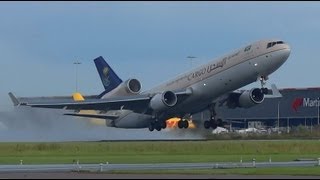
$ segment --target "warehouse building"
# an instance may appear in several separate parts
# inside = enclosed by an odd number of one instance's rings
[[[294,126],[298,126],[300,125],[313,128],[312,127],[319,124],[319,116],[320,94],[320,87],[318,88],[288,88],[279,90],[283,97],[281,98],[271,98],[265,99],[262,103],[247,109],[242,108],[230,109],[223,107],[216,110],[219,116],[223,119],[230,123],[231,126],[235,128],[246,128],[253,127],[260,128],[258,127],[271,128],[284,128],[289,129]]]

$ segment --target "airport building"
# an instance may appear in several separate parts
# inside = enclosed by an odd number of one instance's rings
[[[314,126],[319,124],[319,116],[320,94],[320,87],[318,88],[293,88],[281,89],[279,90],[283,97],[281,98],[271,98],[265,99],[262,103],[247,109],[242,108],[230,109],[223,107],[216,110],[218,115],[223,119],[229,122],[232,127],[237,128],[248,128],[253,127],[258,128],[262,127],[267,128],[277,128],[277,127],[288,130],[293,127],[301,125],[312,128]]]

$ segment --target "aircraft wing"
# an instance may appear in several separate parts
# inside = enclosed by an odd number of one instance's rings
[[[62,103],[38,104],[30,104],[32,103],[21,104],[24,105],[33,107],[44,108],[64,109],[69,110],[118,110],[123,108],[132,110],[136,112],[142,112],[148,108],[149,100],[150,102],[150,97],[148,96],[134,96],[136,97],[117,98],[107,99],[103,99],[87,100],[75,102],[67,103]]]
[[[66,96],[48,96],[30,97],[17,97],[19,98],[13,97],[13,95],[10,91],[9,95],[12,101],[13,101],[16,106],[19,103],[12,100],[16,99],[20,101],[18,102],[35,103],[45,103],[68,102],[72,102],[75,100],[72,97],[72,95]],[[86,99],[97,99],[97,95],[84,95],[86,96],[82,96]]]
[[[15,106],[27,106],[41,108],[52,108],[56,109],[75,110],[101,110],[105,111],[112,110],[126,109],[131,110],[138,113],[144,113],[151,114],[153,109],[150,109],[149,104],[151,100],[155,94],[143,94],[128,96],[124,96],[112,98],[104,99],[92,99],[80,101],[73,102],[55,103],[36,103],[20,102],[10,91],[9,95]],[[174,92],[177,96],[179,102],[183,101],[185,97],[193,93],[190,89],[179,91]]]

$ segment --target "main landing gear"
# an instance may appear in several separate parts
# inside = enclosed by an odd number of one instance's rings
[[[149,131],[153,131],[155,128],[157,131],[161,131],[161,129],[165,129],[167,126],[166,121],[153,121],[155,122],[151,122],[148,128],[149,128]]]
[[[181,120],[178,121],[178,128],[180,129],[185,128],[186,130],[189,126],[189,121],[187,120],[191,119],[191,114],[184,114],[186,115],[180,117],[183,117],[179,119]]]
[[[211,115],[210,119],[205,121],[204,124],[204,128],[207,129],[211,128],[216,129],[218,126],[221,127],[224,125],[222,119],[216,119],[216,118],[215,105],[212,105],[210,108]]]
[[[217,129],[215,128],[220,127],[224,126],[224,124],[222,120],[221,119],[217,119],[216,121],[215,117],[211,117],[211,118],[210,120],[206,120],[204,123],[205,130],[206,129],[210,129],[208,128]]]
[[[165,129],[167,126],[167,125],[166,121],[162,121],[156,120],[150,123],[148,129],[149,127],[149,131],[154,131],[156,129],[157,131],[161,131],[161,129]],[[187,120],[185,120],[181,118],[180,117],[181,121],[180,119],[177,123],[178,128],[180,129],[185,128],[186,130],[189,126],[189,121]]]
[[[180,120],[179,122],[178,120],[178,125],[179,129],[186,128],[186,130],[189,126],[189,122],[186,120]]]

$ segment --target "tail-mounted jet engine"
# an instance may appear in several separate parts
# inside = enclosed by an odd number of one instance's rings
[[[124,83],[125,85],[125,90],[129,93],[133,94],[137,94],[140,93],[141,87],[141,83],[136,79],[129,79]]]
[[[135,95],[140,93],[141,89],[141,83],[136,79],[129,79],[123,82],[117,87],[113,90],[108,93],[104,96],[102,97],[105,98],[117,96],[122,96]]]

